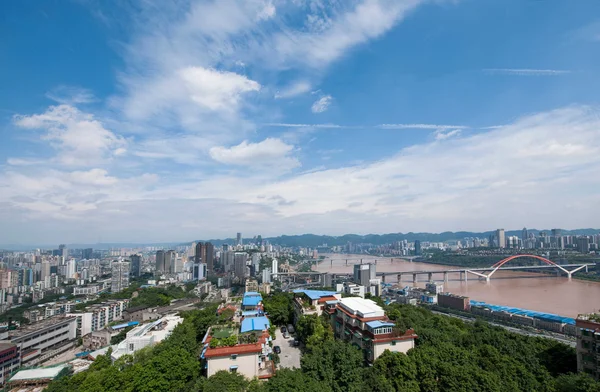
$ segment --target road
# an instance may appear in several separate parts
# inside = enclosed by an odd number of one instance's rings
[[[558,336],[544,333],[537,333],[521,329],[500,324],[492,322],[486,320],[489,324],[495,326],[503,328],[511,332],[516,333],[527,336],[536,337],[541,337],[555,340],[570,346],[574,348],[576,347],[576,342],[572,340]],[[460,319],[466,322],[475,322],[476,318],[472,318],[449,313],[446,313],[432,310],[432,312],[441,315],[448,316]]]
[[[292,337],[284,339],[278,326],[275,339],[272,345],[281,347],[281,352],[279,355],[280,361],[279,368],[300,368],[300,364],[301,352],[299,347],[294,347],[293,342],[294,338]]]

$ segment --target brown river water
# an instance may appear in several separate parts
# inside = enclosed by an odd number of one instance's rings
[[[461,280],[458,273],[449,274],[448,282],[444,284],[444,290],[460,295],[469,296],[471,300],[482,301],[492,304],[510,306],[526,309],[557,314],[575,318],[578,314],[591,312],[600,310],[600,282],[593,282],[574,279],[570,280],[566,276],[561,276],[512,271],[497,271],[488,282],[484,280],[478,280],[476,276],[469,274],[468,281]],[[384,272],[461,269],[458,267],[406,261],[396,258],[392,259],[374,256],[360,255],[329,254],[318,266],[312,268],[320,272],[343,273],[352,273],[352,265],[360,263],[360,259],[365,263],[377,261],[377,272]],[[401,286],[413,285],[412,275],[402,276]],[[428,279],[427,275],[419,275],[417,286],[424,287]],[[386,276],[386,283],[397,283],[397,276]],[[434,274],[432,280],[443,283],[443,274]]]

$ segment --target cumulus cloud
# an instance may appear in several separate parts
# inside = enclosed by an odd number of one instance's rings
[[[231,165],[251,167],[265,167],[273,165],[275,168],[287,170],[300,166],[300,162],[296,158],[291,156],[294,147],[276,138],[268,138],[258,143],[250,143],[244,141],[238,145],[229,148],[223,147],[214,147],[210,149],[210,155],[215,161],[226,164]]]
[[[332,101],[332,97],[331,95],[327,95],[322,97],[313,103],[311,109],[313,113],[321,113],[326,111],[329,107]]]
[[[58,152],[56,161],[66,165],[89,165],[104,161],[115,154],[122,155],[127,144],[126,140],[122,137],[105,128],[101,122],[94,118],[92,114],[82,112],[73,106],[64,104],[56,106],[50,106],[43,114],[25,115],[15,115],[13,119],[15,126],[26,129],[40,129],[45,131],[41,138],[48,141]]]
[[[260,90],[260,84],[241,75],[231,72],[219,71],[212,69],[207,69],[200,67],[189,67],[178,71],[190,95],[190,99],[203,107],[213,110],[225,110],[229,111],[234,110],[237,106],[241,95],[248,92]]]

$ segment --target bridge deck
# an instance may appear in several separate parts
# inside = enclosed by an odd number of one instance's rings
[[[385,272],[378,272],[377,276],[395,275],[404,274],[417,274],[440,273],[455,273],[469,271],[481,272],[492,271],[496,269],[492,267],[472,268],[468,268],[464,267],[466,268],[443,270],[431,270],[409,271]],[[503,267],[498,268],[498,270],[515,270],[538,269],[548,269],[557,268],[557,266],[551,265],[539,265],[537,266],[525,266]],[[558,266],[565,268],[566,267],[581,267],[586,265],[589,266],[594,266],[595,264],[586,263],[584,264],[563,264]]]

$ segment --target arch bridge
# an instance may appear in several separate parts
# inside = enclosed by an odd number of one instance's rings
[[[490,267],[476,268],[468,268],[441,270],[434,270],[387,272],[377,273],[385,282],[385,275],[397,275],[399,283],[403,275],[413,275],[413,281],[417,282],[417,275],[427,274],[430,281],[434,273],[444,273],[444,281],[448,281],[448,273],[460,273],[462,279],[467,280],[468,273],[474,275],[481,279],[489,281],[494,274],[500,270],[507,270],[511,271],[522,270],[532,270],[555,269],[560,273],[565,273],[570,280],[572,278],[572,274],[585,268],[586,272],[589,266],[596,266],[592,263],[578,264],[566,264],[560,265],[542,256],[526,254],[521,254],[508,257],[494,264]],[[532,258],[543,262],[543,265],[520,266],[504,266],[508,263],[518,258]]]

